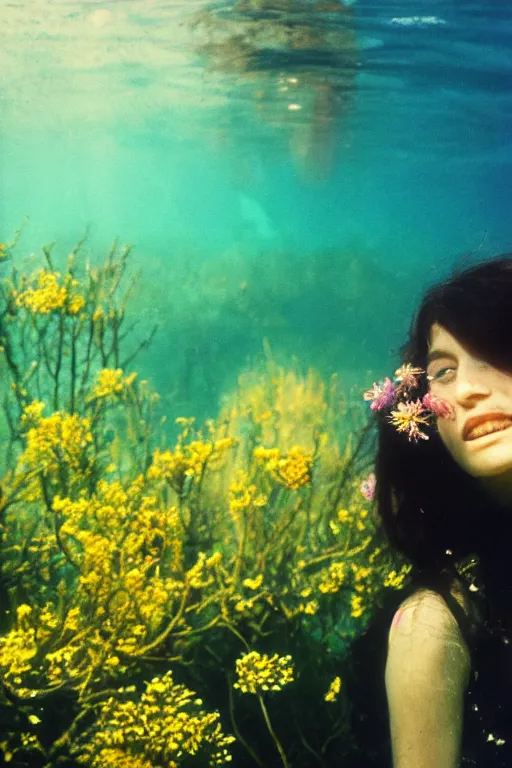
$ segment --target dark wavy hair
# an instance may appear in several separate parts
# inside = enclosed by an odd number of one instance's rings
[[[368,627],[351,646],[347,676],[347,693],[351,703],[351,728],[357,747],[347,764],[348,768],[384,768],[391,765],[388,718],[384,679],[388,634],[393,614],[404,599],[421,587],[433,589],[443,596],[454,614],[471,651],[474,666],[483,671],[487,658],[499,658],[500,644],[494,645],[494,598],[504,585],[512,585],[509,539],[502,534],[510,529],[506,511],[496,505],[484,492],[479,482],[461,469],[445,449],[434,424],[426,429],[430,440],[411,442],[388,422],[385,409],[375,414],[377,437],[375,468],[377,516],[386,537],[396,551],[407,558],[413,566],[409,586],[398,592],[389,592],[373,616]],[[473,354],[504,372],[512,372],[512,254],[506,253],[482,263],[455,269],[450,276],[427,289],[411,322],[407,341],[400,350],[400,364],[408,363],[425,370],[433,324],[442,326]],[[478,559],[478,582],[472,582],[473,592],[460,574],[460,564],[471,560],[475,554]],[[455,579],[471,603],[469,618],[450,593]],[[427,382],[424,376],[416,396],[421,397],[427,392]]]

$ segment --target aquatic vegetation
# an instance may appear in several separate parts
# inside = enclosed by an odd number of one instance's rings
[[[312,750],[326,762],[345,736],[342,685],[346,649],[386,589],[400,589],[407,579],[408,565],[396,562],[383,545],[373,517],[371,497],[360,492],[371,462],[365,428],[345,438],[349,411],[336,377],[326,384],[317,373],[282,369],[267,350],[264,364],[240,375],[236,390],[225,397],[218,416],[198,426],[192,416],[175,415],[175,438],[171,440],[156,396],[130,365],[148,338],[127,352],[126,297],[118,300],[129,249],[112,250],[102,268],[81,265],[78,247],[61,272],[54,269],[49,248],[42,252],[49,269],[26,278],[14,268],[0,288],[0,338],[4,367],[10,378],[4,408],[8,428],[0,502],[0,580],[1,598],[0,672],[7,697],[0,704],[13,726],[0,746],[5,757],[28,751],[44,765],[61,759],[100,768],[129,764],[146,768],[187,763],[221,765],[244,755],[260,766],[276,760],[308,766]],[[58,734],[47,725],[67,701]],[[302,756],[295,745],[308,743]],[[332,706],[339,696],[341,709]]]
[[[224,765],[232,760],[228,747],[235,739],[222,733],[218,712],[208,713],[201,709],[203,702],[195,693],[184,686],[175,683],[171,671],[162,676],[153,678],[146,686],[145,692],[138,698],[134,697],[136,687],[118,688],[116,697],[112,696],[102,703],[97,720],[85,737],[86,741],[82,752],[78,745],[79,762],[94,768],[119,768],[128,764],[146,768],[156,765],[178,766],[183,757],[207,758],[209,766]]]

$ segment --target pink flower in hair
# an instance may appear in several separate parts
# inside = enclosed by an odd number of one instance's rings
[[[368,477],[361,483],[360,488],[361,492],[365,499],[369,501],[373,500],[375,495],[376,477],[373,472],[368,475]]]
[[[378,384],[374,383],[373,388],[364,393],[364,401],[372,401],[370,408],[375,411],[380,410],[393,403],[394,399],[395,399],[396,389],[392,381],[387,376],[383,381]]]
[[[419,387],[418,376],[424,373],[424,370],[418,367],[413,367],[412,364],[408,363],[403,365],[395,371],[395,377],[399,384],[399,388],[401,391],[406,389]]]
[[[432,393],[428,393],[423,397],[422,402],[423,406],[437,416],[442,418],[455,419],[455,412],[453,407],[449,401],[431,394]]]
[[[429,436],[427,435],[419,429],[417,422],[411,422],[407,429],[409,442],[410,441],[418,442],[418,439],[428,440]]]

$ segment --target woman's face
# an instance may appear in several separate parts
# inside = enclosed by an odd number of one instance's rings
[[[512,500],[512,375],[501,371],[474,356],[465,348],[442,326],[434,323],[431,332],[427,368],[430,393],[449,401],[455,412],[455,419],[437,418],[438,432],[445,446],[454,459],[468,474],[482,479],[489,490],[496,490],[496,495],[505,495]]]

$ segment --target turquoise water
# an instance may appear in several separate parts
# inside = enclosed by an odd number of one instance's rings
[[[447,266],[471,250],[482,256],[509,249],[512,236],[510,217],[511,139],[507,120],[512,98],[510,52],[512,13],[504,3],[452,2],[333,2],[249,0],[242,2],[64,2],[6,2],[1,8],[0,240],[8,240],[26,218],[19,251],[26,253],[54,239],[63,253],[88,230],[88,248],[99,257],[116,237],[135,246],[133,264],[142,269],[139,313],[146,327],[157,321],[162,329],[146,362],[159,388],[169,392],[179,380],[176,402],[207,412],[248,357],[260,354],[263,337],[288,360],[294,355],[326,372],[341,371],[349,384],[382,372],[400,341],[419,290]]]
[[[333,559],[333,566],[373,563],[366,526],[373,521],[360,494],[359,468],[339,457],[337,442],[367,419],[363,391],[392,371],[416,302],[425,286],[459,263],[509,250],[512,242],[511,196],[512,5],[472,0],[181,0],[4,0],[0,5],[0,245],[20,235],[15,250],[0,248],[0,279],[14,267],[27,273],[42,262],[41,247],[52,242],[55,268],[85,235],[81,256],[102,265],[114,241],[133,245],[129,270],[139,274],[127,316],[134,333],[122,355],[143,346],[124,373],[139,372],[137,382],[102,395],[88,388],[100,368],[118,366],[101,313],[105,296],[93,296],[84,322],[67,307],[38,314],[1,282],[0,454],[0,761],[26,768],[69,764],[102,699],[116,686],[125,697],[170,669],[220,715],[226,734],[236,730],[233,694],[239,731],[232,765],[367,766],[351,748],[345,713],[330,705],[325,693],[344,670],[337,665],[350,633],[358,633],[366,619],[354,581],[400,583],[383,558],[341,590],[339,567],[324,590],[305,569]],[[278,761],[275,739],[254,699],[233,691],[235,660],[249,644],[264,654],[296,652],[297,686],[269,700],[272,719],[290,760]],[[263,387],[245,379],[238,390],[240,411],[218,421],[240,439],[219,448],[210,477],[203,438],[164,460],[154,447],[175,445],[175,417],[217,417],[223,397],[236,391],[238,375],[269,360]],[[205,552],[211,569],[226,561],[245,591],[229,596],[234,631],[209,616],[225,587],[200,604],[208,586],[189,576]],[[162,421],[150,422],[133,392],[143,393],[146,378],[161,395]],[[271,592],[260,627],[243,613],[262,583]],[[281,440],[280,476],[271,460],[257,468],[254,447],[268,449]],[[324,380],[338,373],[342,396],[334,385],[319,395],[318,379],[299,377],[311,365]],[[96,412],[95,443],[69,418]],[[318,461],[295,450],[305,440],[330,443]],[[47,405],[43,423],[37,400],[21,416],[24,386]],[[128,748],[108,766],[132,765]],[[107,712],[100,734],[120,725]],[[274,607],[290,598],[294,619]],[[215,466],[240,441],[231,464]],[[24,450],[13,476],[4,472]],[[160,744],[159,714],[151,738]],[[156,326],[157,332],[148,348],[143,343]],[[245,481],[234,470],[250,467]],[[31,639],[38,630],[37,658]],[[48,465],[54,449],[58,467]]]

